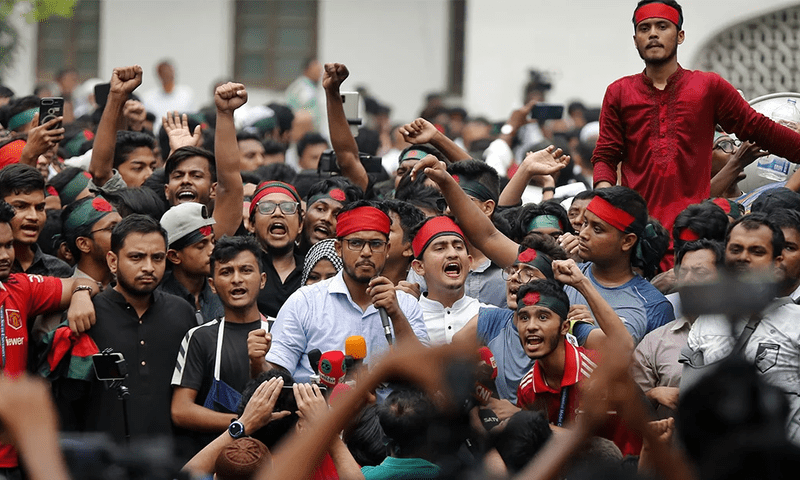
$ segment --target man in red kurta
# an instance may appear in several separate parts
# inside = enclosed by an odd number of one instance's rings
[[[748,140],[792,162],[800,163],[800,135],[753,110],[732,85],[714,73],[685,70],[677,63],[677,48],[684,40],[682,9],[674,0],[641,0],[634,13],[635,45],[645,63],[645,69],[642,73],[622,78],[609,85],[605,95],[600,118],[600,133],[593,156],[595,189],[617,184],[617,165],[621,164],[621,184],[637,190],[647,202],[649,213],[656,218],[670,231],[677,215],[688,205],[700,202],[710,196],[711,160],[714,128],[717,123],[727,132],[734,132],[740,140]]]

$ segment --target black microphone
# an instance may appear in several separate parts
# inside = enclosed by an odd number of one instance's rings
[[[393,344],[389,317],[384,307],[378,307],[377,309],[379,313],[386,338],[390,346]]]
[[[320,384],[319,368],[319,364],[322,354],[322,352],[318,349],[314,349],[308,352],[308,359],[313,372],[314,372],[310,379],[311,383]]]

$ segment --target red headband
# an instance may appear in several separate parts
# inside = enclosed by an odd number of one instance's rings
[[[300,197],[294,187],[288,184],[281,182],[265,182],[260,185],[252,199],[249,210],[249,214],[252,216],[259,201],[265,196],[272,193],[280,193],[292,197],[296,202],[300,203]]]
[[[377,231],[383,233],[388,236],[391,228],[391,221],[388,215],[377,208],[370,206],[361,206],[345,212],[341,213],[337,216],[337,226],[336,237],[341,238],[355,232],[366,231]]]
[[[586,208],[589,211],[596,215],[602,220],[619,230],[625,232],[635,220],[633,216],[621,209],[614,206],[604,199],[599,196],[595,196]]]
[[[712,200],[712,202],[718,206],[723,209],[723,210],[726,214],[730,214],[730,213],[732,209],[730,201],[724,198],[718,197]]]
[[[462,230],[455,223],[452,219],[446,216],[438,216],[432,218],[425,223],[420,229],[412,242],[412,248],[416,258],[420,258],[425,250],[431,242],[436,238],[443,235],[455,235],[459,237],[463,240],[464,236]]]
[[[700,236],[695,232],[690,229],[691,228],[686,227],[681,230],[679,234],[678,238],[683,241],[690,241],[699,240]]]
[[[673,23],[677,26],[680,21],[680,14],[676,9],[668,5],[661,3],[652,3],[645,5],[636,10],[634,16],[636,25],[637,25],[644,20],[651,18],[663,18]]]

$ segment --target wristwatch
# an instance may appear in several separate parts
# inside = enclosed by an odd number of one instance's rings
[[[513,126],[507,123],[501,127],[500,132],[502,134],[506,135],[510,135],[514,130]]]
[[[244,425],[238,420],[233,420],[228,428],[228,432],[232,438],[237,439],[241,438],[246,436],[245,429]]]

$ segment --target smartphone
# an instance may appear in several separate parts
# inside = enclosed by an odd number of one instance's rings
[[[532,109],[530,114],[530,118],[540,123],[549,120],[561,119],[563,117],[564,109],[564,104],[537,103]]]
[[[64,99],[61,97],[45,97],[45,98],[40,99],[39,122],[39,126],[59,116],[63,116],[64,108]],[[61,128],[61,122],[59,122],[53,129]]]
[[[94,90],[94,94],[95,102],[101,110],[106,106],[108,96],[110,91],[110,83],[103,83],[95,85]]]
[[[351,132],[354,137],[358,135],[358,129],[362,123],[359,112],[360,100],[360,94],[357,92],[341,92],[341,97],[346,118],[350,127]]]
[[[127,363],[122,353],[116,352],[103,353],[92,355],[92,360],[94,367],[97,380],[118,381],[124,380],[127,376]]]

